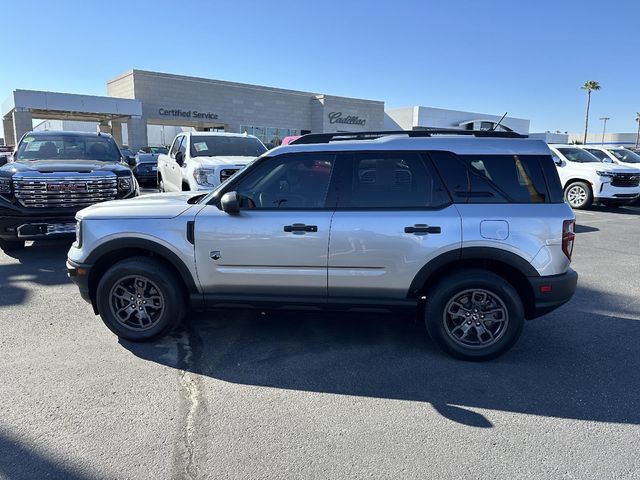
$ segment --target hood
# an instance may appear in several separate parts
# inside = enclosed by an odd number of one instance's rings
[[[116,200],[95,204],[80,211],[77,215],[79,219],[110,219],[114,218],[129,219],[135,218],[156,219],[163,219],[174,218],[193,206],[194,205],[187,203],[189,199],[203,194],[203,192],[177,192],[173,193],[164,193],[152,194],[125,200]]]
[[[240,156],[198,156],[191,159],[200,163],[204,166],[211,166],[213,167],[223,165],[232,165],[245,166],[252,161],[258,157]]]
[[[609,172],[613,173],[636,174],[640,174],[640,170],[636,168],[629,168],[629,167],[617,164],[606,163],[599,163],[583,164],[584,165],[593,165],[593,170]]]
[[[26,173],[30,172],[49,173],[68,172],[89,173],[95,171],[99,171],[114,172],[129,169],[123,164],[118,162],[108,161],[78,160],[28,160],[24,161],[16,161],[6,164],[2,169],[11,171],[13,173],[25,172]]]

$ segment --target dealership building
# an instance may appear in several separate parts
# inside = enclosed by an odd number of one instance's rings
[[[265,143],[279,144],[285,136],[309,133],[324,133],[441,127],[461,129],[486,129],[495,127],[499,122],[499,129],[528,133],[529,120],[493,115],[418,106],[385,111],[384,101],[361,99],[194,77],[138,70],[134,69],[107,81],[107,96],[96,96],[32,90],[15,90],[2,105],[2,113],[5,143],[14,145],[24,133],[33,129],[66,130],[96,130],[111,133],[120,145],[127,145],[134,151],[143,146],[169,144],[176,133],[183,130],[236,132],[255,135]]]
[[[73,121],[84,120],[98,122],[101,130],[111,132],[119,143],[127,143],[133,150],[149,144],[148,130],[150,126],[164,126],[185,127],[201,131],[219,130],[252,134],[264,141],[277,143],[286,136],[312,132],[344,132],[382,129],[384,122],[384,101],[367,100],[185,76],[138,70],[131,70],[107,82],[107,97],[100,97],[60,93],[16,90],[3,105],[2,112],[6,143],[13,143],[32,128],[32,119],[65,120]]]

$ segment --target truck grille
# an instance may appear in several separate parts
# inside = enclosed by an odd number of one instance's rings
[[[612,177],[611,185],[617,187],[636,187],[640,185],[640,174],[634,174],[630,173],[626,174],[620,173]]]
[[[15,196],[19,203],[25,207],[44,208],[60,207],[67,208],[83,208],[96,203],[115,199],[117,195],[117,179],[116,175],[106,176],[70,177],[46,179],[39,177],[14,177],[14,186]]]

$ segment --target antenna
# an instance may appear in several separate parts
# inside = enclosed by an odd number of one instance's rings
[[[498,123],[496,123],[492,129],[492,131],[496,131],[496,130],[501,123],[504,119],[506,116],[508,112],[505,112],[503,116],[500,119]]]

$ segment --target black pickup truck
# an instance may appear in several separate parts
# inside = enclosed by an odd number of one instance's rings
[[[26,241],[75,236],[75,213],[81,209],[99,202],[137,196],[139,192],[138,185],[115,141],[110,135],[101,133],[44,131],[27,133],[21,139],[12,159],[0,168],[0,248],[5,251],[24,248]]]

